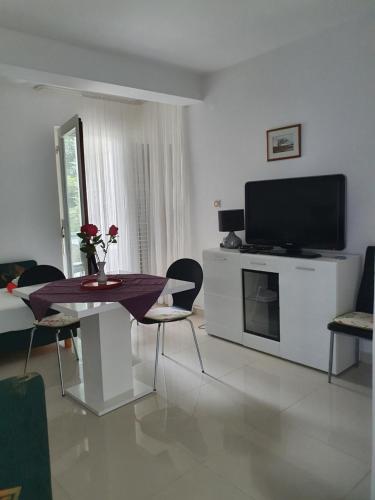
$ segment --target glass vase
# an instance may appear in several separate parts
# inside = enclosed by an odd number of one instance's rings
[[[107,277],[105,273],[105,269],[106,261],[98,261],[97,263],[98,269],[97,278],[97,282],[100,284],[106,284],[107,282]]]

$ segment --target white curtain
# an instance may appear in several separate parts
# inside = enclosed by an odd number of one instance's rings
[[[190,228],[189,223],[189,181],[183,146],[183,111],[181,107],[150,103],[137,105],[100,100],[87,99],[87,106],[82,116],[83,122],[89,220],[105,232],[112,223],[118,226],[120,235],[117,246],[113,245],[108,253],[107,270],[114,272],[125,270],[164,274],[168,266],[178,258],[189,255]]]
[[[183,137],[183,111],[181,107],[151,103],[142,106],[142,118],[143,142],[148,148],[148,155],[144,157],[149,164],[149,212],[151,219],[149,225],[148,247],[150,272],[158,274],[164,274],[167,268],[174,260],[190,255],[190,216],[189,193],[189,179],[187,166],[185,160]]]
[[[107,231],[110,225],[114,224],[119,227],[118,245],[113,245],[108,253],[106,270],[114,272],[121,270],[137,270],[137,261],[136,248],[133,243],[136,241],[135,210],[134,190],[130,189],[134,182],[130,156],[130,146],[132,138],[137,128],[137,111],[134,106],[102,100],[86,99],[87,106],[82,116],[84,135],[85,165],[86,169],[89,221],[98,226],[103,233]]]

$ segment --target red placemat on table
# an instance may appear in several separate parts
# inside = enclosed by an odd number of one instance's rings
[[[96,302],[118,302],[122,305],[138,320],[142,320],[144,316],[158,298],[166,285],[168,278],[161,277],[143,274],[118,274],[108,276],[108,278],[117,278],[125,281],[119,286],[108,290],[100,290],[94,291],[81,289],[81,282],[89,277],[84,277],[74,278],[52,282],[47,284],[38,290],[32,293],[29,298],[31,307],[37,320],[41,320],[44,316],[52,303],[73,303]]]

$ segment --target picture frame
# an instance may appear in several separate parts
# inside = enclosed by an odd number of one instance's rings
[[[296,158],[301,157],[301,123],[272,129],[266,131],[267,143],[267,162]]]

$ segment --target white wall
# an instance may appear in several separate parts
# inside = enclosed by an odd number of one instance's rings
[[[85,90],[123,95],[130,97],[174,103],[179,103],[182,98],[186,100],[186,104],[202,97],[201,76],[195,72],[171,65],[157,62],[134,56],[118,55],[106,52],[84,48],[53,40],[6,29],[0,27],[0,74],[12,75],[36,83],[51,84],[74,88],[86,86]],[[108,87],[110,92],[105,92]]]
[[[0,250],[0,262],[6,262],[18,259],[34,258],[40,263],[50,264],[61,267],[62,263],[59,218],[53,127],[62,123],[78,112],[83,104],[83,98],[35,90],[9,84],[0,84],[0,233],[1,237]]]
[[[317,36],[294,43],[212,75],[206,80],[206,95],[204,103],[190,106],[187,117],[192,175],[192,218],[194,258],[200,260],[203,248],[217,247],[223,236],[218,230],[217,209],[213,208],[213,200],[222,199],[222,209],[240,208],[244,207],[244,183],[253,180],[337,173],[343,173],[347,176],[348,194],[347,252],[363,254],[366,246],[375,243],[375,54],[375,15],[358,19]],[[302,158],[267,163],[265,130],[294,123],[302,123]],[[363,343],[362,349],[371,353],[371,345]],[[196,302],[203,304],[202,293]]]
[[[189,107],[188,118],[192,172],[192,224],[196,258],[201,259],[202,249],[217,246],[223,235],[217,229],[217,209],[213,208],[213,200],[221,199],[223,209],[244,207],[244,183],[251,180],[338,173],[345,173],[348,183],[348,217],[347,252],[363,253],[366,245],[375,242],[375,82],[375,16],[364,19],[358,19],[317,36],[296,42],[228,69],[216,73],[207,79],[205,102]],[[302,123],[302,158],[267,163],[265,130],[294,123]]]

